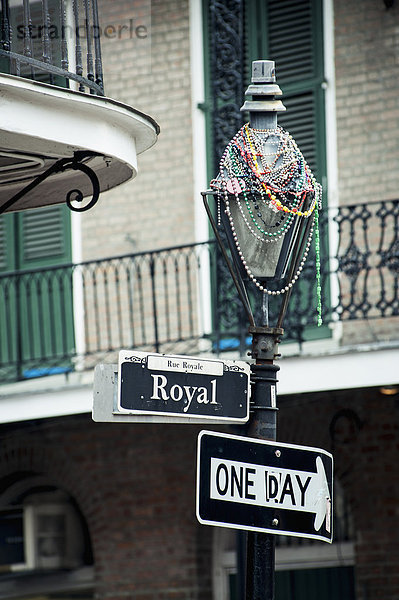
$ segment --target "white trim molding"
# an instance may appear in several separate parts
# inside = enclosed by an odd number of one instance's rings
[[[394,385],[399,384],[399,348],[383,348],[376,346],[360,346],[352,349],[344,349],[322,355],[310,355],[298,357],[289,357],[280,361],[281,372],[277,389],[279,395],[285,395],[326,391]]]

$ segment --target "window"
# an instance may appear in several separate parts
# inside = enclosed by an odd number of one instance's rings
[[[25,473],[14,473],[0,482],[0,571],[0,596],[8,597],[11,587],[15,598],[42,598],[48,600],[55,598],[73,598],[86,599],[93,598],[94,577],[92,548],[87,525],[74,499],[63,490],[55,487],[45,476]]]
[[[245,91],[250,81],[251,62],[256,59],[267,58],[275,61],[277,81],[283,92],[283,101],[287,111],[278,115],[279,124],[291,132],[317,179],[323,186],[325,207],[327,190],[326,167],[325,113],[323,32],[323,0],[239,0],[222,3],[211,0],[203,0],[206,100],[204,107],[207,123],[208,179],[212,179],[218,171],[218,162],[226,145],[246,118],[240,113]],[[315,256],[310,254],[299,282],[294,289],[285,321],[285,340],[300,341],[330,336],[328,327],[316,328]],[[221,260],[214,275],[213,288],[218,302],[214,309],[214,329],[220,334],[238,338],[247,327],[242,322],[242,315]],[[321,235],[323,270],[327,274],[328,249],[327,220],[322,212],[320,222],[324,229]],[[323,301],[328,302],[328,282],[326,274],[323,279]],[[275,311],[272,299],[270,307],[271,316]]]
[[[67,502],[46,502],[37,504],[37,498],[33,504],[29,499],[24,506],[24,529],[27,565],[33,569],[49,569],[78,568],[83,562],[82,558],[83,550],[83,537],[76,514],[71,504]]]

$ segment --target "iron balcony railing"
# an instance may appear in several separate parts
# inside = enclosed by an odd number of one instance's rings
[[[214,241],[199,243],[75,264],[18,272],[3,272],[0,276],[0,380],[4,382],[61,372],[90,368],[102,360],[115,362],[118,350],[132,348],[148,351],[183,354],[216,353],[233,350],[245,355],[248,345],[247,322],[230,278],[219,268],[219,254]],[[292,295],[284,325],[284,340],[304,343],[308,340],[329,336],[333,323],[342,323],[341,339],[343,344],[369,342],[371,329],[385,340],[399,341],[399,200],[340,207],[322,212],[321,227],[322,253],[323,327],[317,328],[314,257],[310,256]],[[273,324],[273,304],[269,323]]]
[[[82,92],[89,91],[93,94],[104,95],[99,22],[97,0],[1,0],[0,9],[0,72],[40,81],[63,87],[71,87],[70,82],[76,82],[75,88]]]

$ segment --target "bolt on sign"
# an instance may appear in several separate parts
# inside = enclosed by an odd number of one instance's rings
[[[315,539],[332,542],[332,484],[333,462],[332,455],[321,449],[267,441],[213,432],[201,431],[198,440],[197,475],[197,519],[204,524]]]
[[[121,351],[119,356],[118,395],[117,413],[124,414],[174,416],[181,420],[194,418],[213,421],[236,422],[246,422],[249,416],[250,368],[246,362],[196,358],[191,356],[168,355],[131,351]]]

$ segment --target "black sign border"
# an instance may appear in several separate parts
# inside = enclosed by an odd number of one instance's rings
[[[211,457],[269,466],[280,467],[302,471],[316,472],[315,467],[316,456],[320,456],[325,470],[331,496],[333,501],[333,457],[327,451],[317,448],[268,441],[208,431],[201,431],[198,436],[196,509],[197,519],[202,524],[254,531],[320,540],[331,543],[333,538],[333,520],[331,514],[331,531],[328,532],[324,523],[318,533],[312,533],[314,529],[313,523],[315,517],[313,513],[277,508],[276,509],[249,504],[229,502],[210,498],[210,461]],[[278,519],[278,527],[273,525],[273,519]],[[281,457],[276,456],[276,450],[281,450]],[[226,439],[230,440],[227,446],[223,443]],[[235,513],[229,516],[229,510]],[[281,458],[285,463],[281,464]],[[203,440],[207,440],[204,445]]]
[[[152,408],[127,408],[122,405],[122,383],[123,371],[127,368],[125,365],[135,366],[138,369],[143,368],[146,375],[150,376],[151,373],[158,374],[171,374],[178,375],[182,378],[186,377],[190,377],[190,381],[186,382],[192,385],[192,381],[197,380],[205,376],[195,373],[186,373],[178,371],[167,371],[148,369],[148,358],[151,356],[156,356],[203,361],[212,360],[206,358],[204,359],[192,356],[174,355],[158,355],[155,353],[138,352],[131,352],[131,357],[119,361],[118,378],[118,393],[117,414],[122,415],[146,415],[155,416],[174,417],[183,421],[186,419],[193,419],[208,420],[212,422],[218,421],[232,423],[232,422],[243,423],[247,422],[249,418],[250,387],[249,382],[249,372],[244,370],[237,365],[237,361],[227,361],[219,360],[213,362],[221,362],[223,365],[223,375],[215,376],[219,378],[226,390],[231,390],[234,385],[233,379],[239,375],[243,375],[245,379],[241,386],[246,392],[246,396],[240,413],[234,416],[225,414],[219,415],[216,410],[221,410],[221,404],[212,413],[201,409],[196,412],[187,412],[168,410],[156,410]],[[208,375],[209,379],[214,376]]]

